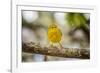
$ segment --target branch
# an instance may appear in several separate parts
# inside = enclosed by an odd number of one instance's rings
[[[38,44],[36,44],[32,42],[30,43],[23,43],[22,46],[22,51],[25,52],[30,53],[34,53],[46,55],[53,56],[61,57],[70,58],[75,58],[88,59],[90,58],[90,53],[89,49],[85,49],[71,48],[65,48],[51,47],[42,47]]]

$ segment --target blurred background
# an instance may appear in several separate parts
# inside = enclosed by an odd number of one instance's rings
[[[22,43],[28,43],[30,42],[39,43],[43,48],[44,46],[49,47],[50,45],[50,43],[47,36],[48,29],[49,25],[53,24],[55,20],[57,26],[59,27],[62,32],[62,38],[61,43],[63,47],[68,48],[83,48],[90,49],[90,14],[88,13],[81,13],[71,12],[73,13],[65,12],[67,13],[59,12],[37,11],[29,11],[26,10],[22,11]],[[35,62],[50,61],[73,60],[78,60],[80,59],[70,58],[66,58],[50,56],[46,56],[46,59],[44,55],[37,54],[33,53],[34,54],[22,52],[22,62]],[[56,47],[59,44],[55,44]]]

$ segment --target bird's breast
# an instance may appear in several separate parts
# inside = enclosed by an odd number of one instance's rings
[[[60,30],[58,29],[52,29],[48,30],[48,39],[52,42],[57,43],[55,42],[60,42],[62,35]]]

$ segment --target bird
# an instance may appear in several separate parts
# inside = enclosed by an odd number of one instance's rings
[[[56,24],[51,24],[50,26],[49,24],[48,31],[48,39],[51,43],[51,46],[53,47],[55,46],[52,44],[57,43],[59,44],[61,48],[63,48],[61,42],[60,44],[62,37],[62,32],[61,31]]]

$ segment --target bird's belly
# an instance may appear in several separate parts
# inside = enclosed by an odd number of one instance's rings
[[[51,32],[48,37],[51,42],[55,43],[60,42],[61,38],[61,34],[60,34],[56,32]]]

